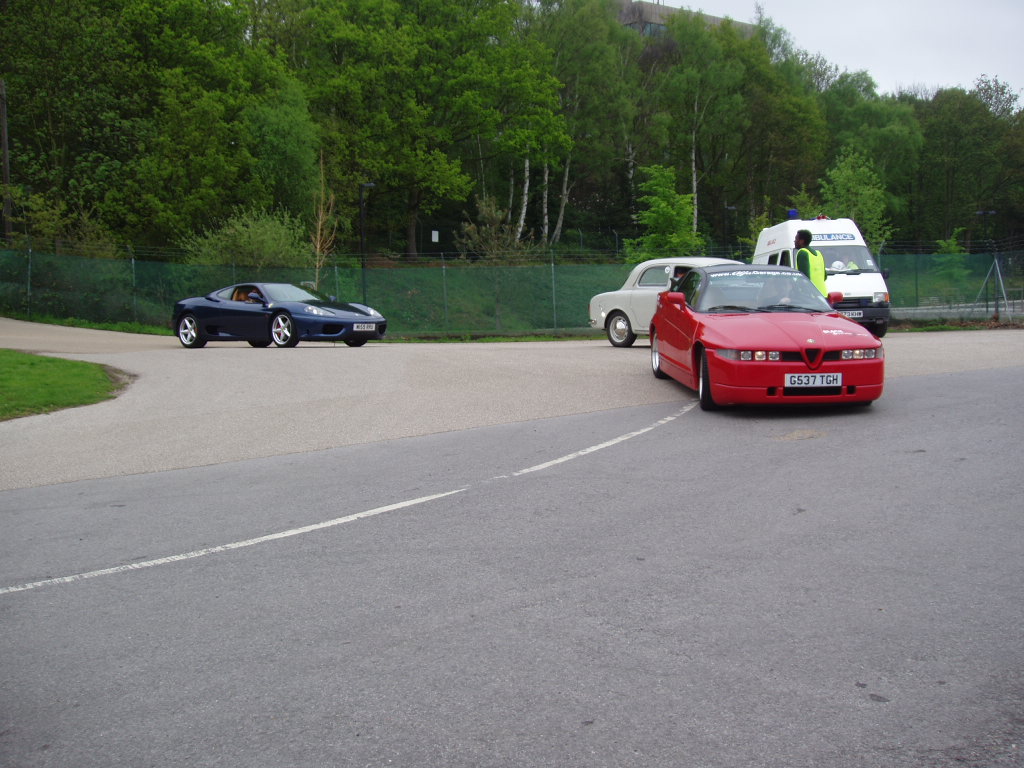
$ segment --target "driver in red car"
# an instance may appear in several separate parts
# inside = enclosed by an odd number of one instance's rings
[[[774,305],[792,305],[814,307],[818,306],[820,302],[820,296],[810,293],[806,281],[789,279],[772,279],[765,282],[758,295],[758,307],[768,307]]]

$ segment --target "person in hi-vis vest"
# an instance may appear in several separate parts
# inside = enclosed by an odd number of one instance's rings
[[[827,296],[825,265],[823,256],[820,251],[811,249],[810,245],[812,236],[809,230],[801,229],[796,234],[794,244],[796,250],[795,263],[797,269],[805,274],[824,296]]]

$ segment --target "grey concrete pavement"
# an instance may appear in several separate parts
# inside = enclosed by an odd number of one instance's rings
[[[646,369],[646,350],[618,351],[599,341],[505,344],[373,344],[357,349],[327,344],[302,344],[293,349],[255,349],[236,343],[211,344],[200,350],[186,350],[172,337],[150,337],[30,324],[0,319],[0,346],[107,364],[137,377],[119,398],[95,405],[0,423],[0,444],[6,457],[0,466],[0,490],[81,479],[181,468],[635,405],[687,398],[685,391],[657,383]]]
[[[147,336],[44,325],[0,318],[0,347],[102,363],[137,377],[118,398],[103,403],[0,423],[0,490],[95,478],[183,468],[543,418],[691,399],[688,389],[650,376],[646,344],[623,350],[598,340],[469,344],[372,344],[358,349],[326,344],[303,344],[293,349],[256,349],[233,343],[213,343],[201,350],[186,350],[172,337]],[[886,337],[888,378],[1019,365],[1024,364],[1024,331],[995,330],[966,332],[903,334]]]

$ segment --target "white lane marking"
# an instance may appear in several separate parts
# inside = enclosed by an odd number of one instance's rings
[[[647,427],[612,439],[603,443],[586,448],[559,458],[512,473],[512,477],[517,477],[529,473],[546,469],[558,464],[563,463],[620,443],[651,431],[656,428],[676,419],[695,407],[696,402],[688,405],[678,412],[662,419]]]
[[[57,577],[34,582],[0,588],[0,595],[30,590],[46,586],[67,584],[87,579],[133,571],[249,547],[323,529],[442,498],[463,492],[469,488],[435,494],[380,507],[327,521],[246,540],[207,548],[181,554],[62,577]],[[641,429],[547,462],[512,473],[511,478],[548,468],[589,454],[620,443],[651,431],[682,416],[696,406],[695,401],[677,412]]]
[[[92,578],[148,568],[180,561],[198,558],[213,554],[240,549],[307,533],[427,502],[460,493],[467,489],[463,488],[453,491],[445,492],[384,506],[343,517],[259,537],[152,560],[127,564],[110,568],[18,585],[0,588],[0,595],[29,590],[45,586],[65,584]]]

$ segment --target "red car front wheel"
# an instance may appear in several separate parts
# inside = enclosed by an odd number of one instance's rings
[[[698,392],[701,409],[707,411],[717,410],[720,406],[714,401],[711,390],[711,381],[707,353],[702,350],[700,354],[699,376],[698,383]]]

